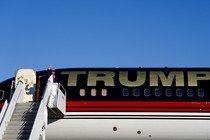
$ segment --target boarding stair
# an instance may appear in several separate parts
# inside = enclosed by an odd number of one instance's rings
[[[39,105],[39,103],[35,103],[31,102],[32,103],[17,103],[17,106],[16,104],[15,109],[10,121],[7,126],[3,136],[2,139],[2,140],[17,139],[25,139],[25,140],[29,139],[29,138],[33,125],[38,109]]]
[[[29,92],[36,90],[32,89],[37,86],[34,85],[36,82],[30,79],[36,79],[35,71],[26,69],[22,69],[16,73],[16,79],[17,78],[14,82],[11,87],[11,94],[12,96],[9,102],[6,100],[0,114],[0,140],[16,140],[14,139],[23,140],[45,140],[45,130],[47,129],[48,119],[48,114],[61,115],[65,115],[66,109],[66,93],[64,89],[61,84],[57,83],[46,83],[45,89],[42,97],[41,102],[34,102],[33,98],[34,94]],[[34,78],[26,78],[31,77],[30,72],[34,74]],[[19,78],[21,74],[22,79]],[[30,85],[31,82],[33,85]],[[33,88],[29,88],[30,86]]]

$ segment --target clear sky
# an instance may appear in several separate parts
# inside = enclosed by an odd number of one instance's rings
[[[31,68],[37,71],[44,70],[51,64],[54,68],[97,67],[192,67],[210,67],[210,0],[0,0],[0,82],[14,76],[17,69],[22,68]]]

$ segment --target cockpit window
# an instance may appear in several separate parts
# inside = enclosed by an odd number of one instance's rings
[[[4,91],[2,90],[0,90],[0,101],[3,100],[4,96]]]

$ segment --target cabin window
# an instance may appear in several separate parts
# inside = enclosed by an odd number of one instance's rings
[[[107,89],[102,89],[102,96],[107,96]]]
[[[194,90],[193,89],[189,89],[187,90],[187,94],[189,97],[193,97],[194,93]]]
[[[171,89],[167,89],[166,88],[165,93],[167,97],[171,97],[172,95],[172,90]]]
[[[177,89],[176,92],[177,97],[182,97],[183,95],[183,90],[181,89]]]
[[[3,100],[4,98],[4,91],[2,90],[0,90],[0,100]]]
[[[144,92],[144,96],[149,97],[150,95],[150,90],[149,89],[145,89]]]
[[[136,97],[137,97],[141,94],[140,93],[139,89],[134,89],[133,91],[133,95]]]
[[[198,96],[200,97],[204,97],[205,95],[204,89],[198,89]]]
[[[85,96],[85,89],[80,89],[79,94],[80,92],[80,96]]]
[[[123,89],[123,96],[127,96],[125,97],[129,96],[129,90],[127,89]]]
[[[161,95],[161,91],[158,87],[156,90],[155,88],[155,95],[156,97],[160,97]]]
[[[97,89],[91,89],[91,96],[96,96],[96,92],[97,94],[96,90]]]

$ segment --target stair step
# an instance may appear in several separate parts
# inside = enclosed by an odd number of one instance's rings
[[[37,110],[33,110],[35,111],[17,111],[13,112],[13,115],[24,115],[37,114]]]
[[[35,111],[39,108],[37,107],[38,108],[33,107],[35,108],[15,108],[14,112],[27,111]]]
[[[39,106],[40,103],[17,103],[16,106]]]
[[[38,108],[40,106],[38,105],[16,105],[15,108],[18,109],[27,109]]]
[[[25,124],[25,123],[29,124],[33,124],[34,122],[34,120],[13,120],[8,123],[9,126],[11,124],[9,123],[14,124],[19,124],[20,123]]]
[[[9,121],[34,121],[35,120],[35,116],[33,117],[14,117]]]
[[[23,140],[28,140],[32,129],[35,118],[36,117],[39,106],[39,103],[17,103],[11,119],[7,126],[3,136],[2,135],[2,140],[12,140],[16,139]]]
[[[24,117],[32,117],[36,116],[37,112],[35,113],[36,112],[32,113],[21,113],[23,114],[19,113],[15,113],[11,116],[14,117],[21,117],[19,116]]]
[[[31,130],[32,129],[32,125],[28,126],[7,126],[7,130],[5,132],[8,130]]]
[[[32,105],[39,105],[41,103],[37,102],[29,102],[27,103],[18,103],[15,105],[23,105],[23,106],[27,105],[31,106]]]
[[[40,106],[39,105],[27,106],[25,106],[21,105],[20,107],[20,105],[15,107],[17,110],[25,109],[23,110],[32,109],[36,109]]]
[[[14,114],[13,113],[12,118],[34,118],[35,117],[37,113],[36,113],[22,114],[22,116],[19,112],[19,114]]]
[[[9,123],[8,121],[8,126],[11,126],[9,125],[14,126],[18,126],[16,125],[20,126],[31,125],[33,125],[34,122],[32,121],[10,121]]]
[[[29,113],[23,114],[19,113],[15,113],[12,115],[12,119],[14,117],[19,117],[26,118],[35,117],[37,113]]]
[[[30,128],[30,130],[26,130],[25,128],[25,130],[13,129],[11,130],[6,130],[4,134],[6,135],[9,134],[30,134],[31,130]]]
[[[15,112],[14,111],[13,116],[16,115],[24,115],[24,116],[37,114],[37,110],[36,112],[34,111],[32,112]]]
[[[28,140],[28,138],[17,138],[19,139],[15,139],[17,140]],[[1,139],[4,140],[14,140],[14,139],[6,138]]]
[[[7,135],[6,133],[4,136],[3,134],[3,139],[14,139],[12,140],[17,139],[28,139],[30,135],[28,134],[9,134]]]
[[[32,107],[35,106],[33,107],[39,106],[40,103],[31,104],[23,103],[18,103],[17,102],[16,107]]]

